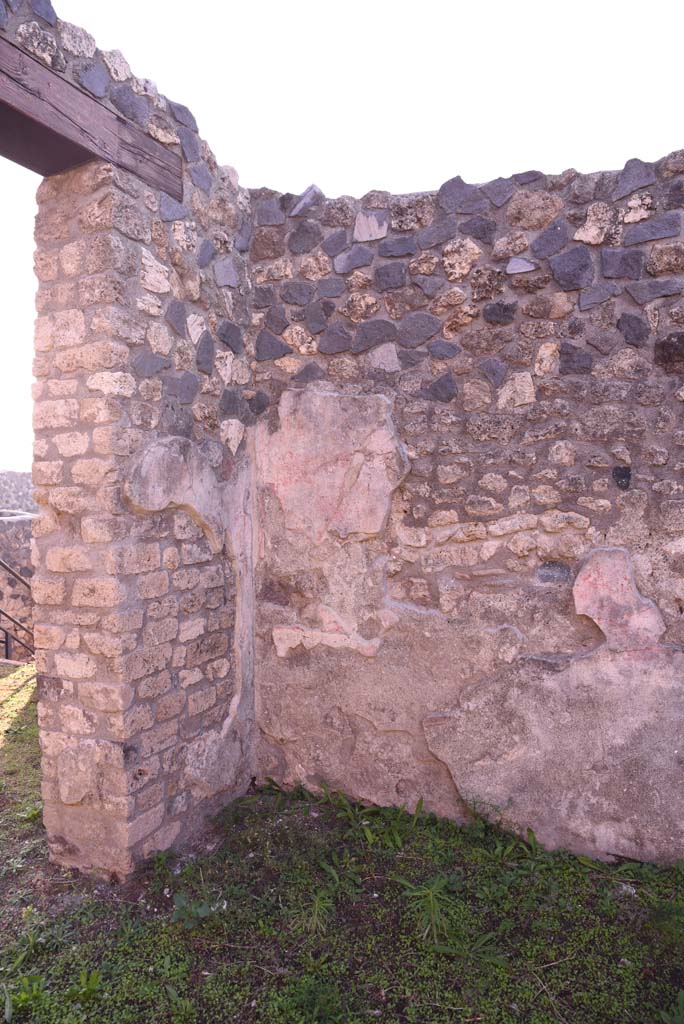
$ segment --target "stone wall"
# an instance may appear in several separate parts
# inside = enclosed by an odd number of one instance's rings
[[[21,510],[27,512],[33,512],[38,511],[34,501],[33,502],[31,472],[26,473],[10,471],[0,472],[0,509],[13,510]]]
[[[130,175],[98,162],[44,182],[39,191],[34,480],[41,515],[34,532],[36,622],[46,823],[54,859],[86,869],[124,874],[151,851],[182,841],[204,815],[266,776],[315,788],[324,782],[364,801],[425,807],[462,820],[473,806],[517,829],[534,828],[543,842],[595,854],[675,860],[684,849],[678,759],[684,595],[681,401],[684,366],[684,154],[675,153],[653,166],[634,159],[619,173],[545,175],[531,172],[473,187],[455,177],[434,194],[326,199],[314,185],[301,196],[239,189],[234,171],[217,167],[189,112],[132,75],[120,55],[99,53],[88,34],[58,21],[47,0],[0,2],[1,22],[14,41],[183,155],[184,203],[153,192]]]
[[[33,574],[31,559],[31,535],[33,516],[25,513],[0,510],[0,558],[8,564],[23,578],[29,582]],[[0,627],[6,626],[23,642],[31,646],[31,637],[25,630],[31,631],[33,624],[33,609],[30,590],[23,585],[0,567],[0,608],[11,615],[27,629],[21,629],[0,617]],[[18,661],[28,661],[31,653],[18,642],[10,640],[10,659]],[[0,648],[0,656],[4,655],[4,648]]]
[[[362,800],[413,806],[419,797],[436,813],[462,817],[473,803],[518,828],[533,827],[545,843],[596,853],[675,857],[682,848],[681,806],[672,799],[677,745],[671,720],[682,690],[671,664],[665,693],[659,672],[604,653],[624,682],[609,687],[591,655],[603,639],[595,624],[573,604],[572,585],[583,559],[604,546],[629,550],[640,589],[661,608],[670,645],[684,641],[682,554],[683,492],[684,250],[680,209],[684,204],[684,154],[676,153],[653,166],[632,159],[620,173],[544,175],[532,172],[474,187],[455,177],[434,194],[327,200],[313,191],[303,199],[261,190],[252,194],[253,343],[264,412],[257,427],[260,539],[257,684],[261,774],[314,787],[323,780]],[[672,741],[671,765],[663,766],[660,748]]]

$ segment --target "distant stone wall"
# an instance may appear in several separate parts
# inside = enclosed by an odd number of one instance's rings
[[[651,165],[632,159],[621,172],[552,175],[530,172],[476,186],[454,177],[434,193],[326,199],[314,185],[300,196],[240,189],[234,171],[217,166],[188,109],[163,99],[116,54],[101,54],[88,34],[59,21],[46,0],[0,0],[0,22],[14,42],[139,125],[183,157],[184,196],[182,204],[99,162],[46,181],[39,187],[34,482],[41,513],[34,529],[34,592],[46,825],[53,859],[87,870],[125,875],[150,852],[184,840],[210,812],[260,779],[340,788],[359,800],[425,808],[463,821],[473,807],[547,843],[599,856],[682,859],[684,832],[679,757],[684,619],[682,404],[684,400],[684,151]]]
[[[23,473],[21,472],[8,471],[0,473],[0,509],[17,510],[28,512],[34,512],[38,510],[33,498],[33,486],[30,472]]]
[[[0,510],[0,558],[9,565],[29,583],[33,574],[31,560],[31,536],[33,515],[7,513]],[[33,610],[30,590],[24,586],[10,574],[0,567],[0,608],[7,612],[31,632],[33,625]],[[30,652],[18,642],[10,640],[10,659],[18,661],[30,660]],[[0,629],[6,626],[23,642],[32,647],[31,638],[26,632],[0,616]],[[0,650],[0,656],[4,655],[4,650]]]

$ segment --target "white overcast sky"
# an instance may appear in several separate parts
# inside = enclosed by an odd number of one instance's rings
[[[527,0],[522,4],[503,0],[316,0],[203,0],[192,5],[178,0],[53,0],[59,17],[90,30],[102,49],[121,49],[136,75],[153,79],[163,94],[190,107],[220,162],[235,166],[243,184],[299,192],[314,181],[329,195],[361,194],[375,187],[397,192],[434,189],[456,173],[472,183],[533,168],[554,174],[572,165],[582,172],[622,167],[631,156],[653,161],[684,145],[681,112],[681,43],[684,20],[679,3],[660,0],[639,4],[616,0]],[[0,160],[0,189],[4,229],[0,251],[4,345],[0,399],[0,469],[30,469],[30,398],[33,307],[32,234],[37,176]]]

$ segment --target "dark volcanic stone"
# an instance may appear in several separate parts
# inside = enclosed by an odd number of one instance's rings
[[[664,205],[667,210],[677,209],[684,207],[684,178],[679,178],[672,183],[666,197]]]
[[[398,288],[403,287],[406,282],[406,264],[402,262],[397,262],[382,265],[376,269],[374,279],[377,290],[382,292]]]
[[[283,307],[279,305],[275,305],[269,308],[264,321],[265,326],[274,333],[280,335],[287,327],[289,323]]]
[[[516,184],[509,178],[504,178],[500,177],[480,187],[481,191],[485,193],[492,203],[498,208],[504,205],[512,196],[516,190]]]
[[[440,245],[454,238],[458,233],[458,226],[455,217],[446,217],[436,221],[419,231],[417,235],[418,246],[424,251],[435,246]]]
[[[323,237],[322,229],[316,221],[308,220],[301,221],[288,238],[288,247],[291,253],[296,254],[303,254],[311,251],[318,246]]]
[[[169,378],[165,382],[165,389],[167,394],[177,399],[181,405],[190,405],[194,400],[200,388],[200,381],[196,375],[187,371],[178,376]]]
[[[566,221],[562,218],[557,218],[533,241],[530,248],[533,255],[538,259],[547,258],[560,252],[568,242],[569,238],[568,226]]]
[[[318,281],[317,289],[318,295],[322,298],[333,298],[341,296],[345,290],[345,283],[342,278],[332,277],[328,277]]]
[[[305,309],[304,323],[311,334],[319,334],[325,330],[330,315],[335,306],[327,302],[317,301],[309,304]]]
[[[205,269],[209,264],[217,253],[216,247],[212,241],[208,240],[204,240],[201,245],[198,254],[198,265],[200,269]]]
[[[339,255],[347,246],[347,231],[343,228],[334,232],[322,241],[321,247],[326,254],[331,258]]]
[[[244,347],[242,331],[237,325],[227,320],[222,320],[218,327],[217,332],[219,340],[235,354],[240,356],[244,351]]]
[[[127,118],[142,126],[146,124],[149,116],[149,107],[147,99],[135,93],[131,87],[125,83],[112,85],[110,93],[110,99],[113,105]]]
[[[133,360],[133,368],[135,376],[142,379],[148,379],[153,377],[171,366],[171,361],[167,358],[152,352],[150,349],[145,348],[140,351]]]
[[[325,196],[321,189],[313,183],[298,197],[289,212],[289,216],[294,217],[300,216],[310,209],[324,201]]]
[[[257,361],[265,361],[278,359],[293,352],[292,348],[280,339],[276,337],[267,330],[262,329],[257,336],[255,350],[255,357]]]
[[[5,29],[8,23],[8,12],[6,6],[5,8],[4,0],[0,0],[0,29]]]
[[[52,26],[55,26],[57,21],[57,16],[50,0],[31,0],[31,7],[34,13]]]
[[[235,258],[231,256],[225,256],[214,264],[214,274],[216,282],[219,287],[227,287],[234,288],[238,286],[239,282],[239,274]]]
[[[248,400],[248,406],[250,410],[255,416],[259,416],[269,407],[270,401],[269,397],[264,391],[257,391],[255,395]]]
[[[579,295],[579,310],[584,311],[601,304],[620,293],[620,288],[611,282],[610,283],[597,285],[581,291]]]
[[[603,276],[609,278],[628,278],[634,280],[639,280],[643,272],[644,254],[640,250],[632,249],[613,249],[607,248],[601,250],[601,265]]]
[[[569,583],[572,577],[572,572],[569,566],[563,563],[557,562],[544,562],[539,567],[536,574],[540,582],[555,583]]]
[[[386,342],[396,342],[398,338],[397,327],[391,321],[380,319],[365,321],[357,328],[352,348],[353,353],[361,353]]]
[[[264,308],[268,307],[276,302],[276,296],[275,289],[269,285],[257,285],[254,290],[253,297],[253,304],[255,308]]]
[[[684,332],[673,332],[663,339],[657,340],[654,347],[654,360],[656,365],[660,367],[667,373],[684,373]]]
[[[626,163],[624,168],[618,176],[616,185],[613,191],[613,199],[618,200],[641,188],[646,187],[656,182],[656,176],[652,165],[645,163],[638,159],[631,159]]]
[[[315,362],[308,363],[291,378],[292,382],[300,384],[305,384],[326,378],[326,371]]]
[[[290,281],[281,287],[280,296],[283,301],[291,305],[305,306],[313,299],[315,288],[312,283],[305,281]]]
[[[519,172],[513,175],[513,179],[519,186],[523,186],[539,180],[544,177],[542,173],[536,170],[530,170],[523,172]]]
[[[453,400],[457,396],[458,392],[457,386],[452,373],[449,371],[433,381],[423,392],[426,398],[433,401],[438,401],[442,403],[447,403]]]
[[[650,329],[647,321],[643,318],[633,314],[623,313],[620,317],[617,323],[617,328],[622,334],[627,343],[636,347],[641,347],[647,340],[650,333]]]
[[[593,358],[590,353],[585,350],[566,341],[562,341],[560,347],[560,357],[559,370],[560,374],[568,375],[587,374],[591,373],[593,365]]]
[[[680,214],[674,210],[653,217],[647,220],[628,226],[625,230],[623,238],[624,245],[632,245],[679,235],[680,231]]]
[[[381,240],[379,245],[378,252],[381,257],[398,257],[416,254],[417,246],[414,236],[410,234],[400,236],[393,236],[387,237]]]
[[[629,490],[631,479],[631,467],[619,465],[612,468],[612,477],[618,489],[625,491]]]
[[[437,202],[446,213],[484,213],[488,208],[488,202],[477,187],[464,182],[460,176],[456,176],[442,185],[437,194]]]
[[[250,248],[252,233],[252,228],[251,219],[246,215],[244,215],[234,239],[235,249],[239,252],[246,252]]]
[[[445,360],[453,358],[462,351],[459,345],[441,339],[437,339],[427,344],[427,350],[432,358]]]
[[[410,350],[400,349],[398,352],[399,361],[403,369],[409,369],[414,367],[428,358],[428,354],[427,351],[421,350]]]
[[[160,206],[160,217],[163,222],[170,222],[187,218],[189,214],[187,208],[182,204],[178,202],[166,193],[161,193]]]
[[[179,336],[186,338],[187,318],[186,311],[184,303],[178,300],[171,300],[164,315],[167,322]]]
[[[508,372],[506,364],[494,356],[482,359],[477,366],[489,382],[497,389],[505,380]]]
[[[238,419],[243,422],[250,420],[250,411],[240,391],[236,389],[226,388],[222,392],[219,401],[219,410],[223,418]]]
[[[403,348],[416,348],[436,335],[442,329],[442,322],[440,318],[431,314],[422,312],[413,312],[403,318],[399,326],[397,341]]]
[[[181,145],[182,151],[186,161],[191,164],[201,161],[201,148],[198,135],[192,130],[186,127],[179,127],[178,134]]]
[[[576,290],[587,287],[593,283],[594,271],[591,255],[587,246],[578,245],[550,259],[550,264],[554,278],[562,289],[568,291]]]
[[[285,223],[285,215],[280,205],[279,199],[273,198],[267,200],[263,200],[257,204],[255,212],[255,223],[259,226],[275,226]]]
[[[178,123],[195,131],[199,129],[194,116],[187,106],[170,101],[168,101],[171,112],[173,116]]]
[[[412,279],[414,284],[418,286],[425,295],[429,298],[434,298],[445,284],[445,279],[434,275],[417,275]]]
[[[213,339],[209,331],[204,330],[198,342],[196,353],[196,364],[197,370],[207,375],[213,374],[215,359],[215,347]]]
[[[639,305],[643,305],[655,299],[672,295],[680,294],[684,289],[684,280],[680,279],[664,279],[660,280],[648,280],[626,285],[626,290]]]
[[[506,325],[513,322],[517,308],[517,302],[506,303],[501,301],[485,304],[483,311],[483,317],[485,321],[491,324],[502,325]]]
[[[334,260],[334,268],[337,274],[346,274],[361,267],[368,266],[372,263],[374,254],[372,250],[366,246],[361,244],[355,244],[347,251],[337,256]]]
[[[497,225],[495,221],[482,216],[475,216],[461,223],[460,228],[462,233],[490,245],[492,244],[497,232]]]
[[[213,182],[213,176],[205,163],[194,164],[190,168],[190,174],[193,184],[209,195]]]
[[[340,323],[335,323],[326,329],[320,337],[318,347],[320,353],[332,355],[347,351],[352,347],[352,334]]]
[[[78,81],[87,91],[97,98],[103,98],[106,96],[111,83],[111,78],[104,64],[100,61],[96,60],[78,74]]]

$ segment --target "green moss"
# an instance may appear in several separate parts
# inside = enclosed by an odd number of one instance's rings
[[[392,1024],[450,1024],[477,1020],[490,1024],[541,1024],[561,1020],[582,1024],[651,1024],[674,1007],[684,985],[682,868],[625,863],[606,866],[562,853],[550,854],[479,821],[466,828],[425,815],[417,818],[361,808],[331,794],[321,799],[269,789],[231,806],[213,825],[218,841],[211,856],[158,855],[139,879],[122,889],[98,886],[46,865],[41,831],[30,810],[37,804],[38,767],[34,708],[23,676],[6,685],[0,729],[0,766],[9,769],[2,798],[3,916],[12,924],[0,934],[0,979],[13,1003],[13,1020],[52,1024],[221,1024],[301,1024],[382,1021]],[[429,927],[433,894],[440,907],[434,930]],[[202,912],[177,913],[180,894],[180,907],[202,907]]]

